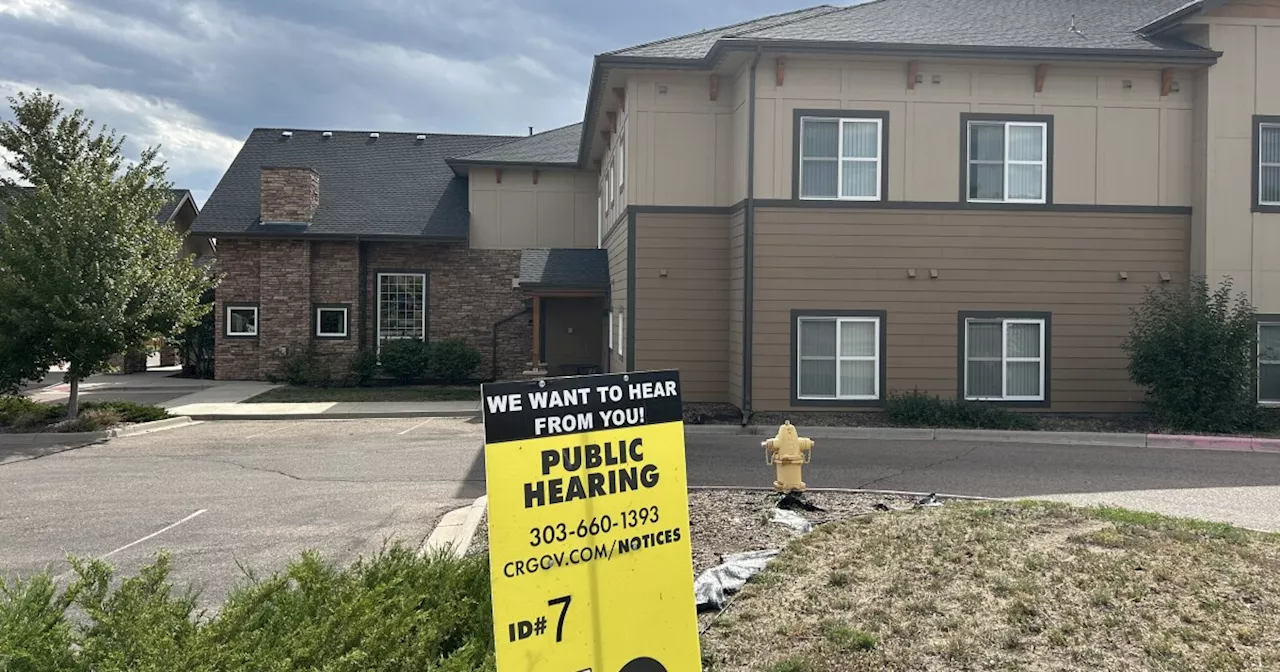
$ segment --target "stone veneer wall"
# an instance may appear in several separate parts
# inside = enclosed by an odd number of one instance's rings
[[[261,169],[260,196],[261,218],[263,222],[310,222],[314,216],[319,204],[319,175],[309,168],[279,168],[265,167]]]
[[[379,271],[425,272],[428,277],[428,337],[432,340],[461,337],[483,354],[477,377],[487,378],[493,374],[493,329],[496,322],[517,314],[498,329],[498,378],[516,378],[527,366],[531,353],[531,314],[525,308],[523,294],[512,287],[512,279],[519,276],[519,250],[475,250],[460,246],[407,243],[365,243],[367,271],[365,318],[361,320],[359,294],[359,244],[353,241],[259,240],[227,238],[219,240],[218,264],[225,276],[217,291],[215,364],[218,379],[262,379],[275,368],[281,348],[304,347],[311,342],[337,373],[344,373],[350,356],[358,350],[362,325],[371,348],[376,337],[376,278]],[[348,339],[314,339],[314,304],[348,304]],[[228,304],[259,305],[259,337],[235,338],[225,336],[224,318]]]

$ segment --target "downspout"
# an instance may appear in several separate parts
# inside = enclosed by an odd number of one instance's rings
[[[742,375],[742,424],[746,425],[751,414],[752,374],[752,353],[754,270],[754,206],[755,140],[756,114],[756,77],[758,63],[762,55],[762,49],[758,47],[749,68],[748,120],[746,191],[744,214],[744,273]]]

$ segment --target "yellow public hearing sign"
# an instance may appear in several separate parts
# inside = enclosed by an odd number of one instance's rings
[[[485,384],[482,389],[489,516],[490,560],[497,661],[499,672],[695,672],[701,668],[693,587],[683,426],[678,371],[658,371]]]

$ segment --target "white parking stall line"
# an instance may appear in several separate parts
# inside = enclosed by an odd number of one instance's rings
[[[104,560],[116,554],[154,538],[174,528],[199,516],[208,511],[208,509],[200,509],[178,521],[164,527],[150,534],[104,554],[98,557],[99,560]],[[58,581],[73,573],[74,570],[69,570],[55,577],[55,581]]]
[[[398,435],[404,435],[409,433],[423,426],[431,423],[433,419],[429,418],[405,430],[398,433]]]

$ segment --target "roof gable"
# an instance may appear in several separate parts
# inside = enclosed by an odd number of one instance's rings
[[[309,226],[289,228],[292,235],[339,237],[415,237],[460,240],[468,236],[467,178],[456,176],[446,163],[448,159],[517,140],[514,136],[460,135],[334,131],[328,135],[316,130],[295,130],[285,137],[283,129],[255,129],[207,201],[191,231],[211,235],[252,235],[272,232],[260,224],[260,169],[265,166],[309,168],[319,174],[319,206]]]
[[[507,163],[511,164],[560,166],[571,167],[577,165],[583,123],[579,122],[526,137],[449,159],[450,165]]]

